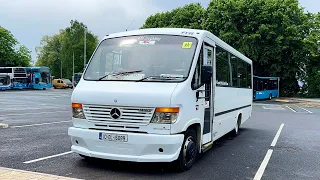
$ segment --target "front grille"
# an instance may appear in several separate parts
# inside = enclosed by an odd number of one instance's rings
[[[83,105],[83,108],[86,119],[90,122],[97,124],[128,124],[143,125],[147,125],[150,121],[153,115],[155,109],[153,108],[139,107],[124,107],[118,106],[94,105]],[[121,116],[117,119],[112,118],[110,113],[111,113],[112,108],[113,109],[115,108],[121,111]]]

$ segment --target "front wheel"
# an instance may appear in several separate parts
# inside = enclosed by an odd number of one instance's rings
[[[190,129],[188,129],[185,134],[184,140],[179,156],[178,160],[176,162],[177,167],[179,171],[186,171],[190,169],[196,160],[198,153],[197,142],[196,133],[194,130]]]

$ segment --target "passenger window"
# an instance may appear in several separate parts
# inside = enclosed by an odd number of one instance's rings
[[[245,61],[230,53],[230,61],[232,69],[232,87],[243,88],[251,88],[251,65],[249,64]]]
[[[232,87],[240,87],[240,82],[238,80],[238,75],[239,77],[238,70],[238,62],[237,57],[231,54],[230,55],[230,61],[232,69]]]
[[[252,84],[251,73],[251,65],[247,63],[247,87],[250,88],[251,88]]]
[[[203,47],[202,47],[200,52],[199,57],[197,61],[197,66],[196,64],[194,75],[192,81],[192,90],[195,90],[201,87],[201,68],[203,64]]]
[[[230,69],[228,57],[228,52],[221,48],[222,47],[217,46],[216,49],[216,82],[217,86],[229,86],[230,84]]]
[[[238,71],[239,87],[242,88],[247,88],[247,67],[246,65],[247,63],[239,58],[237,58],[238,64]]]

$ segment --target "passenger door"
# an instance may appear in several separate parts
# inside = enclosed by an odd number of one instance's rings
[[[212,77],[212,79],[210,83],[204,85],[205,93],[204,111],[204,117],[203,136],[203,144],[207,143],[212,141],[212,137],[213,119],[213,104],[214,106],[213,99],[214,94],[213,92],[214,88],[213,87],[213,83],[214,77]],[[203,51],[203,65],[209,65],[213,67],[214,63],[214,47],[209,45],[205,45]]]

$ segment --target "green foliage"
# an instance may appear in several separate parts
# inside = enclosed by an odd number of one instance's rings
[[[147,18],[146,22],[145,23],[141,28],[160,28],[167,27],[182,28],[186,28],[201,29],[201,20],[202,20],[205,13],[205,9],[199,4],[201,3],[193,3],[177,8],[170,12],[168,12],[158,13]]]
[[[83,23],[76,21],[70,21],[70,26],[62,30],[57,34],[51,37],[49,36],[44,36],[41,41],[40,45],[37,49],[38,59],[36,64],[38,65],[49,66],[54,77],[61,77],[61,66],[62,68],[62,77],[71,79],[73,71],[73,52],[74,54],[74,61],[75,73],[83,71],[84,65],[84,32],[86,27]],[[98,43],[98,38],[93,34],[90,31],[86,30],[86,61],[87,63]]]
[[[11,33],[11,32],[4,28],[0,26],[0,66],[4,67],[5,66],[29,66],[32,58],[31,57],[31,51],[27,50],[29,49],[23,45],[21,45],[17,50],[16,48],[19,43],[18,42]]]
[[[304,32],[308,30],[304,23],[308,18],[304,13],[302,8],[299,7],[298,0],[285,0],[281,1],[275,0],[238,0],[236,1],[224,0],[214,1],[210,3],[207,11],[208,17],[205,21],[205,29],[209,30],[253,60],[254,64],[254,74],[260,76],[278,76],[281,78],[280,89],[282,95],[289,96],[295,95],[300,90],[295,76],[300,74],[300,68],[301,62],[305,61],[305,54],[303,41],[306,36]]]
[[[305,42],[307,38],[314,43],[311,47],[315,48],[314,40],[318,38],[316,35],[309,37],[310,31],[315,23],[310,19],[312,15],[304,12],[303,8],[299,7],[299,0],[212,0],[206,9],[199,4],[190,4],[175,9],[169,12],[159,13],[148,17],[145,23],[141,28],[172,27],[178,27],[204,29],[211,32],[254,61],[254,74],[260,76],[279,76],[281,79],[280,84],[281,96],[294,96],[300,91],[297,80],[297,76],[300,79],[304,77],[304,68],[308,63],[315,62],[308,59],[309,49],[305,47]],[[310,81],[314,82],[315,77],[313,74],[308,81],[311,88]],[[311,65],[312,73],[317,71]],[[318,54],[314,50],[312,54]]]
[[[304,89],[307,93],[308,97],[320,97],[320,13],[316,14],[318,15],[311,15],[310,22],[312,26],[312,28],[310,34],[305,40],[305,49],[308,50],[307,59],[305,63],[305,70],[306,74],[305,79],[306,86]]]

